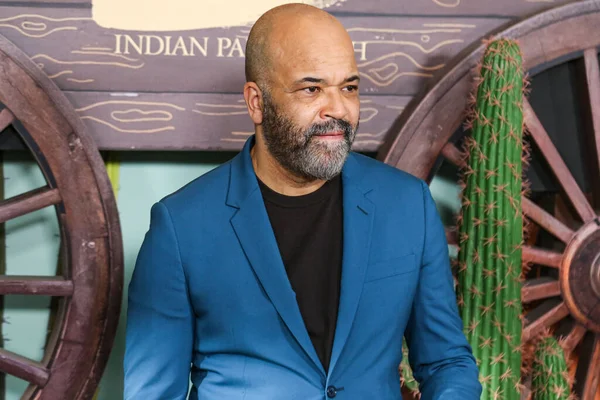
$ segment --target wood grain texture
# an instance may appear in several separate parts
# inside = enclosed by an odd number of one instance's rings
[[[497,15],[518,17],[569,2],[569,0],[505,0],[501,1],[491,0],[423,0],[419,1],[409,0],[342,0],[325,9],[333,14],[340,13],[372,13],[386,15],[459,15],[480,16]],[[27,3],[38,3],[42,6],[48,3],[78,5],[85,7],[90,7],[94,4],[94,0],[31,0]],[[0,4],[19,2],[14,0],[0,0]],[[232,4],[237,7],[236,1],[230,0],[227,4]],[[179,0],[177,4],[185,4],[187,0]],[[240,5],[244,4],[243,0],[239,0]]]
[[[39,386],[44,386],[47,382],[49,378],[49,371],[41,364],[16,354],[0,348],[0,371],[4,373],[12,375]]]
[[[564,261],[559,274],[563,298],[575,319],[590,330],[600,333],[600,300],[596,292],[592,277],[595,276],[593,268],[600,253],[600,228],[595,221],[583,226],[566,249],[564,253]]]
[[[575,208],[582,219],[585,223],[592,221],[596,216],[595,212],[560,155],[542,124],[529,103],[527,99],[524,99],[524,119],[528,129],[547,162]]]
[[[120,93],[67,91],[66,95],[76,109],[100,150],[178,150],[239,151],[249,136],[253,133],[254,127],[248,115],[242,95],[224,94],[162,93]],[[407,96],[361,96],[360,127],[353,147],[354,151],[375,152],[383,142],[392,124],[411,99]],[[23,144],[16,135],[6,131],[0,137],[0,150],[10,150],[23,149]]]
[[[12,125],[31,151],[50,188],[59,190],[61,202],[57,206],[57,215],[62,238],[66,241],[67,259],[64,272],[65,280],[72,281],[73,291],[60,313],[60,322],[56,323],[45,353],[44,362],[50,370],[42,386],[29,386],[23,399],[88,399],[94,393],[107,361],[114,338],[119,318],[123,280],[122,269],[123,265],[122,242],[117,210],[112,189],[104,168],[104,163],[85,127],[66,97],[23,52],[0,35],[0,100],[16,117]]]
[[[0,295],[14,294],[27,295],[60,296],[70,296],[73,292],[73,282],[60,277],[36,276],[2,276],[0,279]]]
[[[574,232],[554,216],[527,198],[523,198],[522,205],[523,210],[526,216],[553,235],[565,243],[569,243],[573,236]]]
[[[593,48],[584,50],[584,58],[589,99],[593,131],[594,131],[592,144],[595,148],[595,158],[596,164],[591,167],[600,167],[600,70],[598,58],[598,52],[596,48]],[[600,173],[600,170],[595,172]]]
[[[0,7],[0,32],[30,56],[47,75],[63,90],[154,92],[240,93],[244,83],[244,53],[249,27],[217,28],[171,32],[131,31],[103,28],[93,20],[91,10],[80,8]],[[429,81],[440,74],[449,60],[463,49],[489,32],[510,21],[506,18],[408,17],[391,17],[379,16],[357,17],[341,16],[340,20],[347,29],[354,43],[357,61],[362,78],[361,94],[374,94],[413,95]]]
[[[253,132],[254,128],[241,95],[226,94],[148,93],[133,94],[97,92],[65,92],[88,128],[99,148],[105,150],[217,150],[236,151],[242,148],[243,144]],[[375,151],[383,141],[392,123],[405,107],[410,98],[402,96],[361,96],[360,126],[355,142],[354,149],[358,151]]]
[[[540,317],[526,326],[523,330],[522,335],[522,340],[524,343],[528,341],[538,334],[546,329],[548,329],[554,324],[566,317],[569,313],[568,309],[564,302],[562,302],[556,306]]]
[[[522,302],[527,303],[560,295],[560,285],[557,280],[549,281],[543,278],[538,279],[530,280],[523,285],[522,290]]]
[[[587,330],[584,326],[579,324],[575,324],[569,334],[562,339],[562,344],[565,351],[568,354],[572,353],[572,352],[581,341],[584,337],[587,331]]]
[[[58,204],[61,200],[60,194],[57,189],[39,188],[28,192],[0,202],[0,223],[4,223],[10,219],[32,212],[39,210],[48,206]]]
[[[14,117],[11,112],[7,109],[2,109],[0,112],[0,132],[1,132],[8,126],[13,123]]]
[[[546,266],[554,268],[559,268],[562,260],[562,254],[557,252],[552,251],[535,247],[527,246],[523,246],[522,256],[524,262],[529,262]]]
[[[409,0],[372,0],[368,1],[360,0],[347,0],[336,4],[332,8],[332,12],[353,12],[404,15],[408,14],[431,15],[469,15],[476,16],[497,15],[518,17],[526,15],[569,2],[568,0],[504,0],[500,1],[490,0],[423,0],[419,1]]]

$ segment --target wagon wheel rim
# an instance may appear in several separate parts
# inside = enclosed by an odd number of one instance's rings
[[[576,182],[526,98],[524,104],[524,120],[529,133],[576,212],[580,222],[578,229],[572,229],[529,199],[523,197],[523,212],[529,219],[564,243],[566,247],[562,253],[534,246],[523,246],[523,260],[557,270],[559,279],[552,281],[529,281],[523,286],[522,299],[523,304],[560,296],[561,302],[536,319],[525,324],[522,336],[525,342],[570,316],[576,321],[572,330],[561,340],[568,354],[572,354],[588,332],[595,336],[592,352],[580,389],[582,400],[593,400],[597,394],[600,381],[600,218]],[[395,125],[396,131],[390,135],[378,154],[380,160],[429,181],[439,158],[460,167],[465,165],[462,152],[449,140],[464,119],[468,96],[472,87],[473,72],[485,49],[485,45],[477,44],[455,59],[455,63],[431,89],[401,116]],[[579,2],[545,12],[518,23],[493,35],[517,40],[522,48],[525,69],[535,73],[545,70],[551,65],[582,56],[584,58],[595,146],[595,162],[600,166],[600,75],[596,50],[600,43],[600,32],[592,28],[600,23],[600,0]],[[449,243],[457,247],[456,229],[449,228],[446,233]],[[570,39],[552,42],[554,32],[568,32]]]
[[[0,294],[44,295],[61,298],[59,309],[41,363],[0,348],[0,371],[31,383],[21,398],[26,399],[86,399],[92,397],[100,379],[112,347],[119,317],[123,282],[123,255],[121,234],[115,199],[102,159],[93,141],[68,100],[28,57],[4,37],[0,36],[0,133],[11,125],[34,157],[46,180],[46,186],[0,202],[0,223],[51,206],[55,209],[61,235],[64,257],[62,276],[49,277],[15,276],[0,276]]]

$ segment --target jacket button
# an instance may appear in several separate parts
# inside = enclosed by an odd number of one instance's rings
[[[337,391],[335,387],[333,386],[329,386],[326,391],[327,395],[329,398],[333,398],[336,397],[337,393]]]

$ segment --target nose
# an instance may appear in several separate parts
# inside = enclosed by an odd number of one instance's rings
[[[332,119],[330,118],[339,119],[345,119],[348,115],[348,107],[344,98],[342,94],[338,90],[334,90],[324,95],[324,103],[321,110],[320,116],[323,120]]]

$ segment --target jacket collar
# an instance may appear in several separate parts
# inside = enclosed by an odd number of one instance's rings
[[[251,135],[245,143],[240,153],[232,159],[228,194],[227,195],[226,204],[232,207],[239,208],[243,203],[255,190],[259,190],[257,179],[254,170],[251,157],[250,152],[255,143],[255,135]],[[346,161],[342,170],[343,185],[350,184],[356,187],[361,193],[366,194],[372,190],[372,186],[364,177],[364,169],[361,168],[359,159],[357,155],[351,152],[348,156]]]

